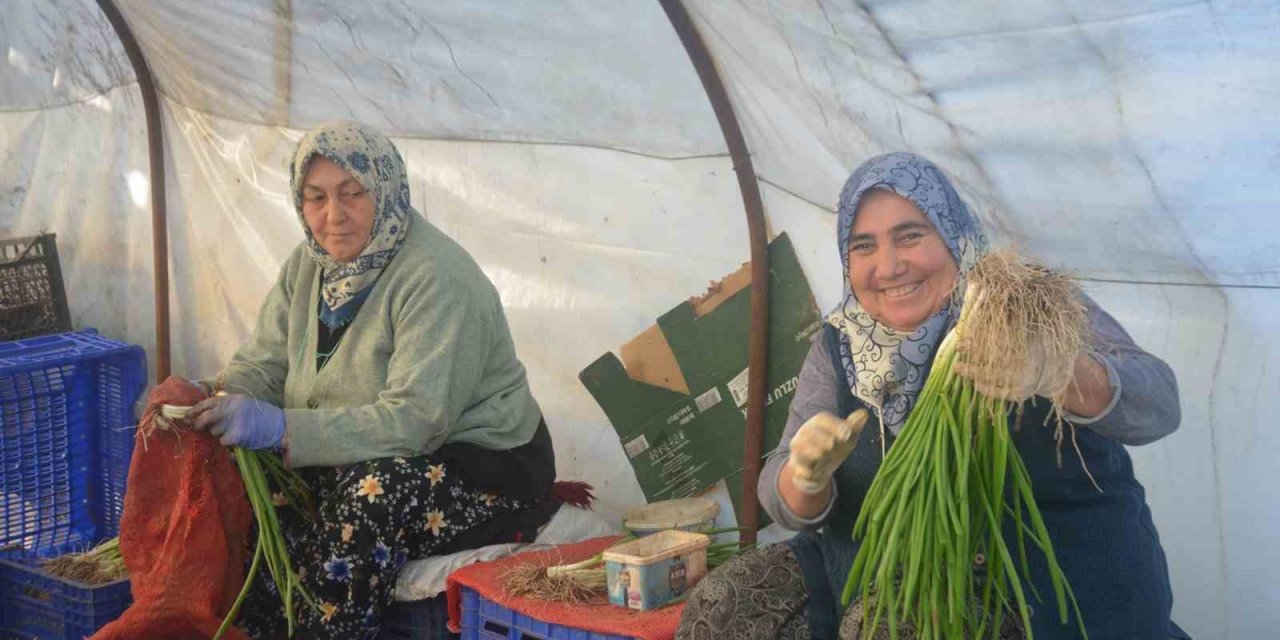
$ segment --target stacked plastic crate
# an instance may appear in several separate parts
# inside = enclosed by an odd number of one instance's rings
[[[40,559],[89,548],[117,535],[133,441],[133,405],[147,383],[144,350],[103,337],[91,329],[0,343],[0,611],[0,637],[35,638],[42,640],[80,639],[116,617],[129,603],[128,580],[97,586],[51,577],[37,569]]]
[[[531,616],[520,613],[486,598],[470,588],[463,588],[461,608],[461,640],[636,640],[632,637],[594,632],[577,628],[543,621]]]
[[[0,341],[8,341],[43,335],[70,331],[71,324],[54,233],[40,236],[0,240]]]

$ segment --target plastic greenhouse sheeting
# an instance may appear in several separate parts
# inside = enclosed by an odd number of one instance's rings
[[[1178,623],[1200,638],[1269,638],[1280,623],[1280,558],[1272,541],[1280,531],[1280,437],[1267,416],[1280,415],[1280,232],[1270,218],[1280,199],[1280,109],[1280,4],[1261,0],[1084,2],[1076,0],[685,0],[724,78],[753,155],[772,231],[790,234],[821,308],[832,308],[841,289],[832,210],[842,181],[858,162],[883,150],[908,149],[930,156],[950,172],[995,236],[1082,275],[1088,290],[1148,349],[1168,360],[1179,376],[1184,422],[1171,438],[1132,450],[1170,560]],[[171,251],[174,372],[211,376],[245,337],[282,260],[302,236],[287,193],[286,158],[304,129],[331,118],[358,119],[386,129],[407,158],[415,207],[471,252],[501,292],[519,351],[557,443],[562,474],[594,482],[611,516],[643,498],[612,430],[575,376],[585,365],[648,326],[655,315],[748,259],[742,202],[720,130],[688,59],[657,1],[553,0],[348,3],[331,0],[116,0],[148,58],[162,96]],[[153,349],[154,324],[146,126],[133,72],[114,33],[92,0],[5,0],[0,30],[0,237],[56,231],[74,323]]]

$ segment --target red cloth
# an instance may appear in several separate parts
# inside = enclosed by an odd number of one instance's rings
[[[596,499],[591,485],[582,481],[561,481],[553,483],[552,497],[559,502],[583,509],[591,509]]]
[[[121,552],[130,575],[133,604],[122,616],[93,635],[93,640],[207,640],[214,635],[243,585],[252,513],[238,470],[219,440],[203,432],[155,429],[144,441],[140,434],[131,461],[120,538]],[[160,404],[192,405],[206,397],[198,387],[173,376],[152,391],[139,431],[156,418]],[[231,627],[223,637],[232,640],[248,640],[248,635]]]
[[[512,610],[540,621],[599,633],[633,637],[644,640],[670,640],[674,638],[684,607],[682,603],[647,612],[642,612],[607,604],[589,605],[573,605],[536,599],[510,596],[505,593],[502,577],[507,568],[519,563],[530,562],[543,565],[565,564],[584,560],[599,553],[619,540],[621,536],[608,536],[560,546],[550,550],[528,552],[489,562],[482,562],[457,570],[448,577],[447,597],[450,629],[459,633],[461,618],[461,591],[463,587],[471,588],[487,599]]]

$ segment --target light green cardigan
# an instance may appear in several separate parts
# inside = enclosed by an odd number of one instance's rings
[[[469,443],[501,451],[530,442],[541,417],[515,349],[496,289],[463,248],[419,216],[412,216],[406,241],[379,278],[324,368],[316,373],[317,316],[320,268],[309,256],[304,242],[292,252],[262,307],[255,332],[224,369],[220,377],[227,393],[246,393],[286,409],[286,444],[290,466],[339,466],[382,457],[410,456],[433,452],[446,442]]]

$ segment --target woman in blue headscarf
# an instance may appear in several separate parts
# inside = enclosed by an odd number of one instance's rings
[[[866,491],[922,389],[938,345],[959,318],[966,274],[988,249],[984,233],[946,177],[930,161],[908,153],[891,153],[868,160],[851,175],[839,199],[837,242],[844,269],[844,297],[817,336],[803,366],[784,435],[762,471],[758,487],[761,502],[775,522],[802,533],[788,541],[742,557],[706,577],[690,596],[678,638],[861,638],[861,605],[840,611],[839,598],[858,547],[850,535]],[[1181,634],[1170,621],[1171,595],[1165,560],[1144,495],[1124,446],[1150,443],[1174,431],[1181,419],[1175,378],[1165,363],[1138,348],[1115,320],[1086,298],[1095,345],[1077,357],[1072,371],[1048,371],[1041,360],[1030,360],[1012,383],[969,371],[979,389],[1014,401],[1053,394],[1068,386],[1065,418],[1075,431],[1082,459],[1064,456],[1059,466],[1053,429],[1025,426],[1011,435],[1030,473],[1034,491],[1061,566],[1074,589],[1089,638],[1166,639]],[[1076,638],[1079,630],[1074,620],[1062,626],[1051,603],[1031,621],[1037,639]],[[1038,593],[1052,593],[1043,557],[1032,557],[1030,569]],[[1042,425],[1048,420],[1049,402],[1027,403],[1023,425]],[[1001,631],[1002,637],[1021,638],[1023,632],[1011,615]]]
[[[301,138],[291,164],[293,200],[305,237],[285,263],[260,312],[256,330],[219,375],[224,393],[198,404],[188,416],[194,428],[208,430],[228,446],[282,450],[288,465],[301,471],[317,496],[316,522],[303,522],[290,508],[279,509],[295,567],[319,608],[300,607],[299,638],[373,638],[405,560],[533,536],[550,517],[555,466],[551,440],[516,354],[498,293],[468,253],[413,209],[403,160],[386,136],[360,124],[339,121],[321,126]],[[239,623],[255,638],[287,638],[278,595],[268,576],[259,575]]]

